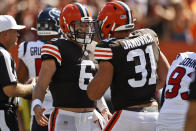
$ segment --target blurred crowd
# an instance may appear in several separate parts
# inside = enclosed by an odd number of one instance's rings
[[[136,20],[136,28],[145,28],[145,27],[153,29],[159,36],[159,39],[163,41],[183,41],[187,43],[187,44],[191,44],[196,43],[196,0],[121,0],[126,3],[130,6],[133,11],[133,15]],[[73,2],[78,2],[82,3],[86,5],[91,9],[93,13],[93,17],[96,18],[100,9],[104,6],[105,3],[113,0],[0,0],[0,14],[8,14],[14,16],[18,24],[23,24],[27,26],[27,28],[21,32],[22,34],[20,37],[19,42],[24,41],[37,40],[35,33],[37,33],[30,28],[36,26],[36,18],[39,11],[45,8],[50,6],[59,8],[60,10],[67,4]]]

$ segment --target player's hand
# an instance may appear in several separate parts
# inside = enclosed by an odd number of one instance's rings
[[[43,113],[45,110],[45,108],[43,108],[39,105],[36,105],[33,110],[34,110],[35,116],[37,123],[41,126],[48,126],[48,119]]]
[[[106,121],[109,121],[112,117],[112,115],[108,109],[103,109],[101,112],[102,115]]]

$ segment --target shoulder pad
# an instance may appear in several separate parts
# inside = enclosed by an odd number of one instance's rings
[[[112,41],[116,40],[116,38],[108,38],[101,41],[103,43],[108,43]]]
[[[177,54],[176,59],[178,59],[179,58],[181,54]]]
[[[57,38],[53,38],[49,41],[57,41],[59,39]]]
[[[50,41],[45,41],[45,44],[52,44],[54,42]]]

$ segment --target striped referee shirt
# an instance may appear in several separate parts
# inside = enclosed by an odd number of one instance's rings
[[[4,103],[4,102],[8,101],[8,96],[6,96],[2,89],[4,87],[8,85],[15,84],[17,84],[17,77],[15,67],[15,63],[11,55],[10,54],[2,44],[0,42],[0,103]]]

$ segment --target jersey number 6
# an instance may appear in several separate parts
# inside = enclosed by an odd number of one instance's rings
[[[89,60],[83,60],[81,63],[81,68],[80,72],[79,85],[80,89],[85,90],[86,90],[89,83],[93,78],[93,75],[91,71],[92,71],[93,68],[95,71],[95,66],[93,62]]]

